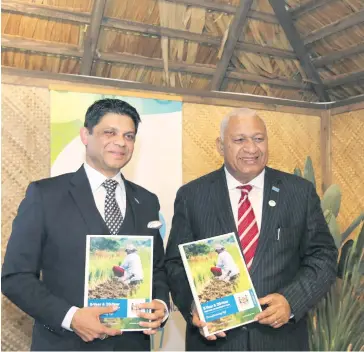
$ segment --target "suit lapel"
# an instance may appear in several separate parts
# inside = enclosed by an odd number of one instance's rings
[[[278,224],[279,197],[280,189],[280,179],[276,177],[273,170],[267,167],[266,166],[264,184],[263,199],[262,218],[261,227],[257,249],[255,254],[250,273],[252,275],[264,255],[268,242],[269,237],[275,235]],[[270,201],[275,201],[270,205]]]
[[[221,224],[224,233],[228,233],[233,232],[237,233],[237,231],[233,214],[229,195],[227,185],[224,167],[220,168],[222,169],[217,170],[215,179],[212,181],[210,194],[211,194],[213,204],[218,218]]]
[[[75,173],[70,182],[70,189],[69,191],[75,202],[87,226],[88,234],[93,234],[97,235],[108,234],[109,232],[104,221],[99,212],[96,206],[90,185],[83,166]]]
[[[125,231],[129,232],[129,231],[133,233],[137,231],[137,223],[138,225],[137,216],[138,212],[136,208],[139,204],[139,200],[136,196],[134,186],[130,183],[121,175],[124,181],[126,196],[126,210],[124,222],[128,220],[127,228],[126,229],[123,222],[123,224],[120,229],[119,232],[125,232]]]

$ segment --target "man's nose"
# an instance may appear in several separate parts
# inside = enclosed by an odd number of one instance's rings
[[[243,146],[244,150],[250,153],[252,153],[256,152],[257,148],[257,146],[255,142],[252,138],[247,138]]]
[[[115,137],[114,144],[115,144],[121,147],[125,145],[125,137],[123,135],[119,135]]]

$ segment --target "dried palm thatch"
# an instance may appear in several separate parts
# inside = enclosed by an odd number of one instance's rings
[[[36,0],[3,0],[2,5],[2,62],[4,66],[51,72],[76,74],[81,72],[85,59],[83,55],[91,29],[99,33],[92,40],[96,50],[92,52],[94,60],[88,73],[97,76],[142,82],[159,86],[206,90],[211,90],[211,82],[215,76],[223,74],[220,90],[316,102],[329,99],[342,99],[364,93],[363,73],[364,55],[364,3],[360,0],[328,0],[315,2],[311,0],[285,0],[287,10],[297,31],[296,39],[305,44],[303,56],[296,53],[283,25],[271,5],[275,0],[254,0],[239,33],[231,33],[230,28],[240,1],[216,0],[212,1],[162,0],[107,0],[104,10],[96,6],[101,0]],[[233,51],[227,55],[230,59],[225,70],[221,73],[217,68],[223,54],[227,52],[227,41],[236,36],[238,40]],[[91,12],[96,8],[103,12],[103,18],[100,24],[91,23]],[[317,93],[316,85],[321,85],[326,94]]]

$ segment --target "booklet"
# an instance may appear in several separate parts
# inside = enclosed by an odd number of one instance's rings
[[[226,234],[178,245],[199,316],[201,320],[208,324],[203,328],[205,336],[207,336],[253,322],[256,315],[262,311],[247,268],[234,232]]]
[[[87,235],[86,246],[85,282],[84,299],[84,306],[98,306],[103,307],[112,305],[116,305],[120,308],[115,312],[101,315],[100,319],[102,323],[112,328],[123,330],[134,331],[147,330],[139,325],[139,322],[143,320],[137,316],[139,310],[139,304],[152,301],[153,246],[153,236],[143,236]]]

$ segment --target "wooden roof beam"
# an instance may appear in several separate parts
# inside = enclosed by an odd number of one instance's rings
[[[83,53],[79,50],[77,46],[63,43],[55,43],[38,41],[3,35],[1,39],[1,44],[3,48],[8,48],[41,53],[74,57],[79,59],[83,57]],[[309,90],[309,85],[303,82],[287,79],[283,77],[270,78],[244,72],[236,71],[229,71],[226,76],[233,79],[237,79],[262,84],[275,85],[287,89]],[[139,55],[99,52],[98,55],[98,61],[107,62],[111,62],[115,64],[127,64],[139,66],[144,66],[163,70],[163,60],[159,59],[140,56]],[[216,67],[212,65],[191,64],[187,64],[183,62],[176,62],[170,61],[168,65],[171,71],[200,74],[213,77]]]
[[[253,0],[240,0],[240,3],[232,22],[230,24],[228,31],[228,35],[224,46],[222,55],[217,65],[217,67],[211,83],[210,89],[213,91],[220,89],[232,56],[241,33],[243,29],[246,22],[247,16],[253,2]]]
[[[187,31],[151,25],[132,21],[115,19],[104,17],[102,21],[102,27],[147,34],[153,36],[166,36],[170,38],[174,38],[183,39],[213,46],[221,46],[221,38],[219,37],[203,34],[199,34]],[[91,16],[86,13],[78,13],[45,5],[38,5],[20,2],[13,0],[2,0],[1,7],[3,11],[18,13],[25,15],[32,16],[50,18],[56,20],[62,20],[84,24],[90,24]],[[286,59],[296,59],[295,53],[291,51],[279,49],[271,47],[241,42],[237,42],[237,49],[253,53],[258,53],[262,55],[275,56]]]
[[[290,13],[293,20],[296,20],[301,16],[317,9],[321,7],[334,1],[335,0],[312,0],[298,7],[289,10]]]
[[[338,61],[364,52],[364,43],[363,43],[359,45],[355,45],[343,50],[339,50],[325,55],[317,58],[312,59],[312,62],[316,68],[321,68],[327,65],[329,65],[336,61]]]
[[[347,74],[341,74],[329,79],[324,80],[324,85],[328,88],[336,88],[334,87],[350,84],[354,84],[364,79],[364,71],[357,71],[359,72],[355,72]]]
[[[106,3],[106,0],[94,0],[93,8],[92,12],[90,25],[88,28],[86,37],[84,41],[84,48],[81,67],[80,70],[80,75],[91,75],[93,60],[96,50],[102,22],[104,12]]]
[[[318,73],[312,63],[309,55],[305,48],[305,47],[294,24],[290,14],[285,7],[285,3],[281,0],[269,0],[270,3],[284,31],[289,42],[296,54],[299,60],[301,65],[307,76],[313,83],[313,88],[318,97],[320,101],[330,101],[330,98],[323,85],[320,77]]]
[[[363,22],[364,22],[364,8],[363,10],[358,11],[324,27],[317,30],[313,32],[307,36],[303,39],[305,45],[311,44],[316,41],[320,40],[326,37],[344,30],[348,28],[352,27]]]
[[[214,1],[208,0],[166,0],[174,3],[178,3],[192,6],[197,7],[206,8],[206,10],[216,11],[221,12],[228,14],[236,14],[237,7],[229,4],[223,3],[219,3]],[[250,9],[247,16],[249,18],[269,23],[278,24],[277,18],[273,15],[269,13],[254,10]]]

